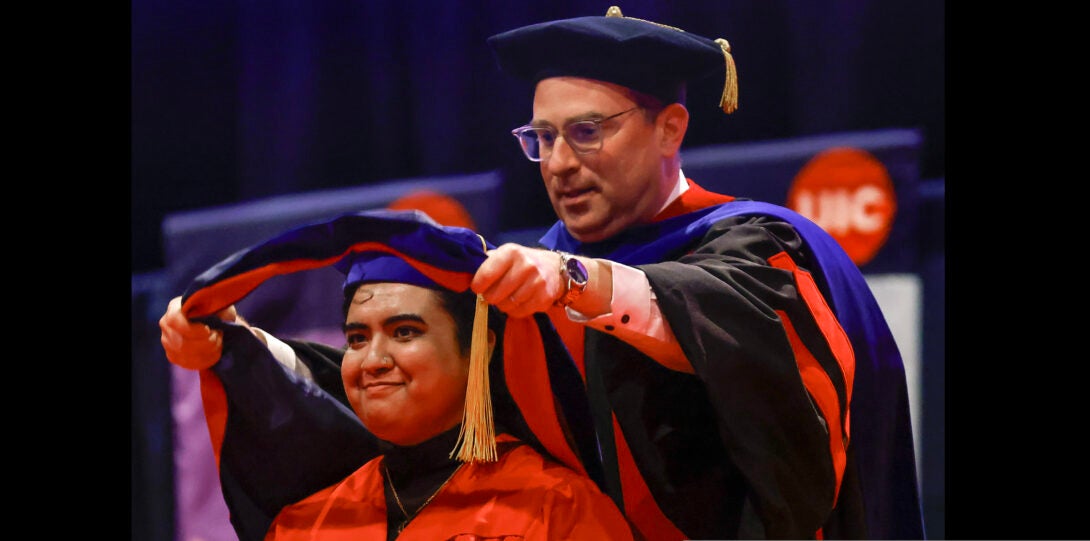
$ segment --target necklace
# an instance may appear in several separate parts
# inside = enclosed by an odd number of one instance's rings
[[[432,494],[411,514],[407,512],[401,501],[394,485],[387,466],[384,461],[383,466],[386,479],[397,504],[400,510],[406,519],[400,523],[397,528],[397,533],[400,534],[407,526],[412,519],[433,500],[438,493],[446,486],[453,477],[461,468],[463,464],[459,464],[454,470]]]

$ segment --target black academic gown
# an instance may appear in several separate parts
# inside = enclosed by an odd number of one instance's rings
[[[671,371],[607,332],[585,329],[584,359],[588,391],[602,447],[606,488],[648,539],[817,538],[915,539],[923,536],[903,364],[879,309],[857,268],[829,236],[804,218],[780,206],[732,200],[627,231],[601,244],[580,244],[558,223],[541,239],[544,246],[633,265],[646,274],[663,313],[696,375]],[[698,206],[711,195],[696,187],[687,204]],[[840,320],[840,334],[819,322],[829,313]],[[844,341],[852,342],[844,356]]]

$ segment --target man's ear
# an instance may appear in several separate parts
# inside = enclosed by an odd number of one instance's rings
[[[689,114],[686,108],[680,103],[672,103],[664,108],[659,114],[656,120],[656,126],[659,133],[660,150],[664,156],[671,157],[677,154],[683,141],[689,122]]]

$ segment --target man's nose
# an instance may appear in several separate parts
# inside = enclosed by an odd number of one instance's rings
[[[555,140],[546,164],[549,171],[554,174],[558,174],[579,166],[579,162],[577,154],[574,150],[567,142],[566,137],[560,136]]]

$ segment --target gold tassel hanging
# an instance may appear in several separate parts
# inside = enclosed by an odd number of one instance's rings
[[[489,376],[488,319],[488,305],[482,296],[478,293],[472,331],[469,370],[463,418],[458,440],[450,456],[456,455],[461,462],[493,462],[498,460],[496,445]]]
[[[728,41],[722,38],[719,38],[714,41],[719,45],[723,52],[725,58],[726,70],[726,78],[723,92],[720,103],[720,106],[726,114],[730,114],[736,110],[739,104],[738,95],[738,85],[736,69],[734,61],[730,51],[730,45]]]

